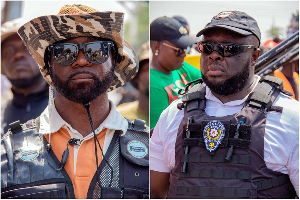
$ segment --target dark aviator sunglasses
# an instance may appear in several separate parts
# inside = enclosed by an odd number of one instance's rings
[[[84,44],[65,43],[61,43],[53,44],[48,46],[48,50],[52,55],[52,56],[56,63],[60,65],[65,66],[73,64],[76,60],[78,56],[79,52],[79,50],[83,50],[84,55],[88,62],[96,64],[100,64],[104,63],[108,59],[109,55],[111,49],[114,45],[112,41],[94,41],[96,42],[82,43]]]
[[[217,51],[222,57],[228,57],[236,55],[241,53],[249,49],[254,49],[254,50],[258,49],[258,47],[254,45],[242,45],[231,43],[220,43],[216,44],[208,42],[199,42],[198,44],[198,48],[200,52],[208,55],[212,53],[213,51]]]
[[[176,56],[178,57],[181,56],[185,51],[186,53],[186,48],[181,48],[172,46],[166,43],[162,43],[163,45],[168,47],[171,48],[177,52]]]

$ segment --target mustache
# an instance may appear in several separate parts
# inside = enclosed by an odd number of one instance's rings
[[[71,79],[75,76],[79,74],[86,74],[90,75],[94,78],[98,77],[96,76],[97,75],[89,71],[78,71],[74,73],[73,73],[70,75],[69,75],[68,79]]]
[[[14,61],[10,64],[13,66],[20,64],[21,65],[27,66],[28,64],[24,58],[20,58],[20,59]]]

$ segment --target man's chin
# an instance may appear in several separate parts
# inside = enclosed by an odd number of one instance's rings
[[[38,73],[38,74],[30,78],[24,79],[18,79],[12,80],[14,79],[9,79],[9,80],[13,86],[17,87],[18,88],[27,88],[33,85],[39,81],[39,80],[43,79],[40,73]]]
[[[80,91],[84,92],[84,91],[88,90],[94,86],[94,84],[90,82],[82,82],[74,84],[70,83],[68,88],[73,91]]]

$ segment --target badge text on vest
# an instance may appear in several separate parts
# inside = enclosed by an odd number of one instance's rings
[[[208,122],[204,128],[203,135],[206,147],[207,150],[211,152],[217,149],[217,148],[221,142],[225,135],[225,126],[219,121],[213,120],[215,121],[212,121]]]
[[[41,149],[37,146],[33,144],[24,144],[23,142],[23,146],[20,152],[20,159],[26,162],[28,162],[32,161],[38,157],[39,155],[39,149]]]
[[[129,141],[127,145],[127,149],[129,153],[133,156],[137,158],[141,158],[145,157],[148,153],[148,149],[147,149],[146,145],[141,142],[137,141]]]

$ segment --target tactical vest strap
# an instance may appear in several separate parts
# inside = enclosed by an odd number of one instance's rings
[[[193,137],[198,138],[202,136],[200,135],[203,135],[202,131],[199,131],[203,129],[203,123],[191,123],[190,125],[189,123],[188,129],[189,131],[194,132],[190,137],[193,138]],[[242,132],[250,132],[251,128],[252,127],[246,124],[240,124],[239,131]],[[235,132],[237,127],[237,124],[231,124],[229,125],[230,122],[221,121],[225,123],[223,124],[227,126],[225,127]],[[185,126],[184,124],[183,129],[186,130],[186,125]],[[204,124],[205,124],[209,121],[205,121]],[[227,125],[228,123],[228,127]]]
[[[41,199],[48,199],[52,198],[56,199],[65,198],[67,193],[65,185],[65,180],[63,179],[49,179],[46,181],[39,181],[34,183],[24,184],[23,184],[21,188],[19,185],[9,187],[1,191],[1,198],[22,198]]]
[[[175,193],[178,195],[189,195],[194,196],[213,197],[231,197],[233,196],[237,198],[243,198],[248,197],[250,196],[250,192],[249,190],[245,188],[225,187],[214,187],[194,186],[189,186],[191,187],[183,186],[174,186]]]
[[[19,120],[16,121],[9,124],[10,130],[13,134],[17,134],[16,133],[22,132],[23,129],[22,128],[21,124]]]
[[[191,111],[192,110],[198,109],[199,107],[199,101],[198,100],[194,100],[189,102],[188,101],[186,108],[187,106],[187,112]]]
[[[128,129],[132,130],[131,129],[138,131],[146,131],[145,126],[146,122],[143,120],[139,119],[135,119],[132,123],[129,123],[129,125]]]
[[[124,188],[124,198],[127,199],[134,199],[138,198],[139,199],[147,199],[149,198],[149,194],[139,190],[130,189]]]
[[[224,141],[226,140],[226,138],[220,146],[224,147],[231,146],[231,145],[237,147],[244,148],[248,148],[250,144],[251,140],[235,138],[228,138],[228,142]],[[182,145],[186,147],[187,146],[191,147],[192,146],[205,146],[205,143],[203,137],[199,138],[193,138],[185,139],[183,140]]]
[[[282,89],[283,87],[283,80],[275,77],[273,76],[267,75],[269,76],[262,76],[260,80],[260,82],[267,81],[275,84],[279,86],[279,89]]]
[[[108,187],[102,187],[101,190],[101,198],[104,199],[118,199],[122,198],[122,192],[120,188]]]
[[[39,121],[39,116],[38,118],[30,120],[29,119],[26,123],[22,124],[21,125],[20,120],[18,120],[9,124],[10,129],[9,130],[14,134],[19,133],[25,130],[30,129],[36,128],[36,121]]]
[[[281,193],[277,195],[270,197],[273,199],[299,199],[297,196],[297,195],[293,187],[293,185],[291,185],[288,190],[289,191],[287,191],[283,193]]]
[[[226,154],[217,154],[213,156],[206,154],[184,154],[183,156],[182,154],[181,162],[191,162],[208,163],[212,163],[210,162],[217,163],[223,163],[227,162],[225,160]],[[231,160],[230,163],[239,164],[251,164],[251,159],[250,155],[233,155]]]
[[[110,187],[102,187],[101,190],[101,198],[104,199],[122,199],[120,198],[129,199],[137,199],[135,198],[142,199],[149,198],[149,195],[142,191],[133,189],[131,188],[123,188],[125,189]]]
[[[182,97],[182,101],[185,102],[197,99],[205,99],[205,92],[197,91],[190,93],[187,94]],[[197,86],[193,86],[196,87],[200,87],[200,85],[195,85]]]
[[[277,112],[282,113],[283,109],[283,107],[277,106],[271,106],[269,110],[269,111],[273,111]]]
[[[237,128],[237,124],[233,124],[232,125],[230,121],[224,121],[224,120],[220,122],[222,122],[226,128],[225,136],[222,142],[219,146],[219,147],[223,147],[232,146],[243,148],[249,148],[249,147],[251,140],[251,128],[249,125],[245,124],[240,124],[239,129],[239,138],[234,138],[234,134],[235,134]],[[203,130],[205,125],[209,121],[203,121],[203,123],[190,123],[188,127],[187,131],[190,131],[190,138],[185,138],[184,136],[187,134],[183,134],[183,138],[182,145],[185,146],[205,146],[205,143],[203,134]],[[182,130],[186,130],[187,125],[184,125]]]
[[[189,90],[187,94],[185,94],[182,98],[182,102],[184,103],[179,103],[177,108],[181,110],[184,107],[186,107],[187,111],[188,112],[192,110],[199,109],[204,109],[205,107],[205,95],[206,93],[205,84],[202,83],[194,85],[190,90]],[[201,105],[200,102],[203,102]],[[199,101],[202,100],[204,101]]]
[[[268,189],[280,186],[281,185],[286,184],[290,182],[289,176],[287,175],[282,175],[282,176],[271,178],[273,179],[268,179],[261,181],[257,182],[253,182],[255,183],[257,187],[257,191],[265,190]]]
[[[270,111],[272,104],[279,92],[273,92],[277,89],[282,92],[284,91],[283,87],[282,80],[272,76],[263,76],[259,81],[260,86],[255,89],[248,97],[246,101],[246,106],[249,106],[258,109],[263,110]]]
[[[191,169],[185,173],[181,173],[180,176],[180,177],[189,178],[209,178],[228,179],[235,179],[250,180],[251,178],[251,172],[249,171],[244,171],[230,170],[226,170],[218,168],[219,169]]]
[[[8,164],[7,162],[8,167],[7,172],[7,182],[8,184],[13,183],[14,175],[14,167],[13,152],[11,142],[10,136],[8,135],[6,135],[3,139],[4,144],[7,156]]]
[[[261,83],[263,81],[267,81],[275,84],[278,85],[278,89],[283,93],[289,96],[293,96],[293,93],[289,92],[289,91],[284,89],[283,82],[283,80],[273,76],[264,76],[260,79]]]

